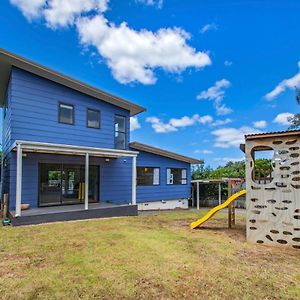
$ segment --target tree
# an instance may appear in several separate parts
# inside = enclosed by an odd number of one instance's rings
[[[245,161],[240,161],[234,162],[230,161],[224,166],[220,166],[214,169],[209,166],[205,166],[204,164],[199,165],[193,169],[192,174],[192,179],[211,179],[234,178],[245,178]],[[260,158],[255,160],[255,166],[260,177],[264,177],[266,172],[268,172],[271,168],[271,160],[269,159]]]
[[[300,113],[299,113],[297,114],[296,114],[292,117],[287,120],[291,123],[291,124],[289,128],[287,129],[291,130],[300,129]],[[295,88],[296,94],[296,100],[299,105],[300,105],[300,88],[295,87],[297,88]]]
[[[199,165],[195,168],[194,169],[192,175],[192,179],[211,179],[232,178],[244,178],[245,176],[245,161],[233,162],[229,161],[225,166],[220,166],[215,169],[211,168],[210,166],[206,166],[203,164]]]

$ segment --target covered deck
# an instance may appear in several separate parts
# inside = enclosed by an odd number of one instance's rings
[[[125,150],[88,147],[60,144],[45,143],[29,141],[21,141],[17,140],[11,147],[11,151],[16,151],[16,198],[10,200],[15,202],[15,209],[9,212],[13,220],[12,225],[32,224],[55,221],[71,220],[126,215],[137,215],[136,196],[136,159],[138,152]],[[84,184],[82,204],[65,205],[45,207],[32,208],[28,210],[21,210],[22,202],[22,191],[23,157],[26,153],[35,153],[54,154],[80,156],[85,157],[84,172]],[[90,157],[100,157],[106,160],[127,157],[131,158],[132,164],[132,186],[131,203],[124,205],[116,205],[108,203],[89,203],[89,173]]]
[[[22,211],[22,216],[18,217],[14,217],[16,211],[10,211],[11,217],[11,221],[13,226],[29,225],[62,221],[82,220],[86,219],[103,218],[109,217],[132,216],[137,216],[138,214],[137,205],[119,205],[108,203],[91,203],[88,210],[86,210],[84,204],[71,205],[55,206],[48,207],[34,208],[27,210]]]

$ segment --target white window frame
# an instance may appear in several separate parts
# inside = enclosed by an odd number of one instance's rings
[[[159,186],[160,184],[160,167],[146,166],[137,166],[137,175],[138,173],[138,169],[140,168],[144,169],[146,168],[153,169],[153,179],[152,184],[146,185],[142,184],[138,184],[138,174],[137,177],[137,186]],[[158,178],[158,182],[157,180]]]
[[[187,168],[172,168],[168,167],[166,171],[167,177],[167,185],[187,185],[188,181],[187,172]],[[181,171],[181,176],[180,183],[174,183],[174,174],[172,174],[172,169],[182,170]]]

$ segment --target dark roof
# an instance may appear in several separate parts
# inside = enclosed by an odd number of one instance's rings
[[[245,139],[248,140],[253,139],[270,138],[270,137],[274,138],[278,137],[291,136],[300,135],[300,130],[291,130],[287,131],[283,131],[273,132],[263,133],[251,134],[245,135]]]
[[[162,156],[181,161],[192,164],[199,164],[204,162],[201,160],[192,158],[185,156],[172,152],[159,148],[147,145],[137,142],[132,142],[129,144],[132,149],[143,151]]]
[[[70,77],[46,67],[20,56],[0,48],[0,106],[4,106],[4,102],[7,85],[10,75],[11,67],[14,66],[57,83],[61,84],[70,88],[98,99],[130,111],[130,115],[132,116],[142,112],[146,110],[145,108],[121,98],[94,87]]]

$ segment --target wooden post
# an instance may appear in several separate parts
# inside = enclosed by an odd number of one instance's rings
[[[3,206],[3,213],[2,211],[3,217],[2,215],[3,219],[4,219],[8,217],[8,202],[9,198],[7,197],[10,196],[6,193],[5,195],[4,193]]]
[[[228,207],[228,228],[232,228],[232,205],[231,203]],[[228,180],[228,199],[232,194],[232,188],[230,180]]]
[[[236,224],[235,213],[235,205],[233,202],[232,207],[232,224],[235,225]]]

